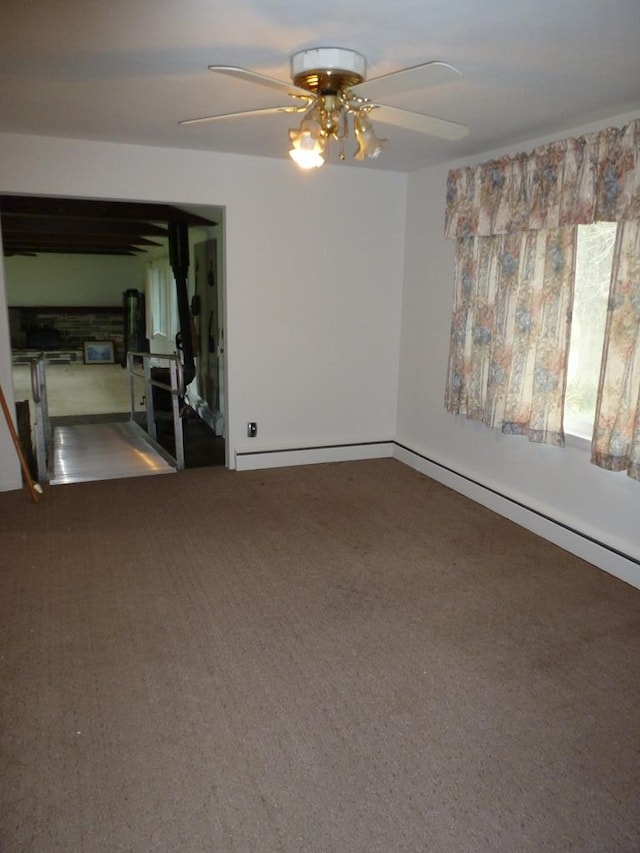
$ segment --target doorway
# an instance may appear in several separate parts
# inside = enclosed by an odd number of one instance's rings
[[[104,202],[95,200],[2,196],[2,223],[5,281],[10,312],[16,402],[30,397],[29,367],[19,362],[29,359],[26,330],[48,332],[62,326],[49,340],[37,340],[36,353],[46,350],[51,357],[46,369],[51,420],[68,424],[116,422],[129,417],[129,377],[123,368],[122,321],[123,295],[131,286],[139,289],[146,298],[146,264],[167,252],[165,223],[181,216],[188,220],[192,251],[196,244],[215,238],[216,265],[215,274],[217,292],[222,296],[221,253],[224,245],[221,210],[213,207],[184,207],[128,202]],[[185,432],[192,434],[198,451],[189,455],[189,467],[227,464],[224,443],[224,391],[200,393],[207,370],[215,374],[218,389],[225,386],[224,365],[215,354],[205,353],[219,359],[215,365],[198,366],[198,381],[191,385],[185,398]],[[82,359],[82,341],[98,337],[112,340],[115,352],[114,364],[86,365]],[[120,315],[118,323],[105,331],[104,324],[98,333],[78,319],[79,313],[96,315],[108,309]],[[216,402],[216,429],[198,435],[200,400]],[[203,355],[203,325],[199,320],[198,362]],[[190,290],[195,289],[195,258],[191,253]],[[50,309],[49,316],[33,318],[33,309]],[[218,336],[223,336],[223,313],[218,311]],[[144,412],[143,390],[136,396],[137,408]],[[171,352],[175,350],[175,341],[170,341]]]

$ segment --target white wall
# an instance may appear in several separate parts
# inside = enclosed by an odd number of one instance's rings
[[[394,438],[395,429],[406,192],[406,176],[349,166],[327,166],[313,174],[302,174],[286,161],[126,145],[0,134],[0,192],[215,205],[226,207],[226,263],[228,387],[228,442],[232,455],[236,449],[375,441]],[[13,467],[7,465],[6,441],[0,444],[0,481],[10,481]],[[246,438],[246,422],[258,421],[258,439]]]
[[[414,451],[562,523],[640,560],[640,484],[620,473],[606,472],[590,464],[588,453],[575,447],[555,448],[531,444],[524,438],[505,436],[478,423],[445,413],[444,391],[447,368],[453,289],[455,243],[444,239],[444,203],[448,166],[411,174],[409,184],[397,428],[397,441]],[[621,570],[615,555],[603,555],[604,567],[640,586],[640,568],[630,564]],[[632,116],[619,116],[593,127],[569,130],[559,138],[609,126],[623,126]],[[428,473],[449,482],[448,473],[426,465]],[[517,150],[528,151],[544,139],[520,144]],[[478,158],[480,162],[498,154],[514,153],[508,149]],[[481,493],[469,486],[469,494],[482,501]],[[464,483],[452,481],[448,484],[464,489]],[[499,510],[509,515],[506,503]]]
[[[121,306],[123,292],[128,288],[143,289],[144,283],[141,262],[135,257],[41,254],[34,258],[17,256],[4,258],[7,300],[9,306]]]

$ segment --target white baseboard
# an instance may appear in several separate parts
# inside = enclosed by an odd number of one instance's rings
[[[5,478],[0,481],[0,492],[7,491],[12,491],[22,489],[24,484],[19,476],[18,478]]]
[[[461,475],[406,448],[395,444],[393,457],[418,471],[464,495],[614,576],[640,590],[640,565],[632,558],[619,553],[613,549],[561,524],[546,516]]]
[[[331,462],[352,461],[389,457],[394,456],[394,444],[391,440],[368,443],[296,448],[274,449],[267,449],[255,451],[238,450],[235,454],[235,469],[241,471]]]

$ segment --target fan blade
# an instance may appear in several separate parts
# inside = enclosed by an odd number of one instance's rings
[[[390,124],[428,135],[454,141],[459,140],[467,136],[469,132],[469,128],[463,125],[428,115],[384,105],[375,105],[370,114],[371,119],[374,123],[379,122]]]
[[[311,93],[307,90],[289,83],[241,67],[229,66],[209,65],[208,69],[213,72],[223,74],[234,77],[238,79],[275,89],[293,96],[297,95],[302,96],[310,96]]]
[[[438,61],[434,61],[407,68],[371,79],[353,87],[352,90],[355,94],[375,101],[393,95],[425,88],[443,83],[455,81],[462,77],[462,72],[450,64]]]
[[[281,113],[293,113],[306,112],[308,105],[302,106],[282,106],[256,109],[220,114],[189,119],[178,121],[179,125],[187,125],[210,122],[224,119],[235,118],[250,116],[269,115]]]

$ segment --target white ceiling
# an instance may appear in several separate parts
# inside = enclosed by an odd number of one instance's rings
[[[640,111],[640,0],[395,0],[323,0],[317,4],[302,0],[59,0],[2,0],[0,7],[0,131],[125,142],[286,158],[292,117],[286,114],[181,127],[178,120],[205,114],[280,105],[283,99],[271,90],[208,72],[208,64],[240,65],[288,82],[290,53],[312,46],[341,46],[361,51],[369,61],[368,78],[433,59],[457,65],[465,77],[460,81],[387,99],[388,103],[469,125],[471,135],[459,142],[445,142],[386,125],[375,128],[391,142],[381,157],[356,167],[408,171],[556,132],[620,113]]]

